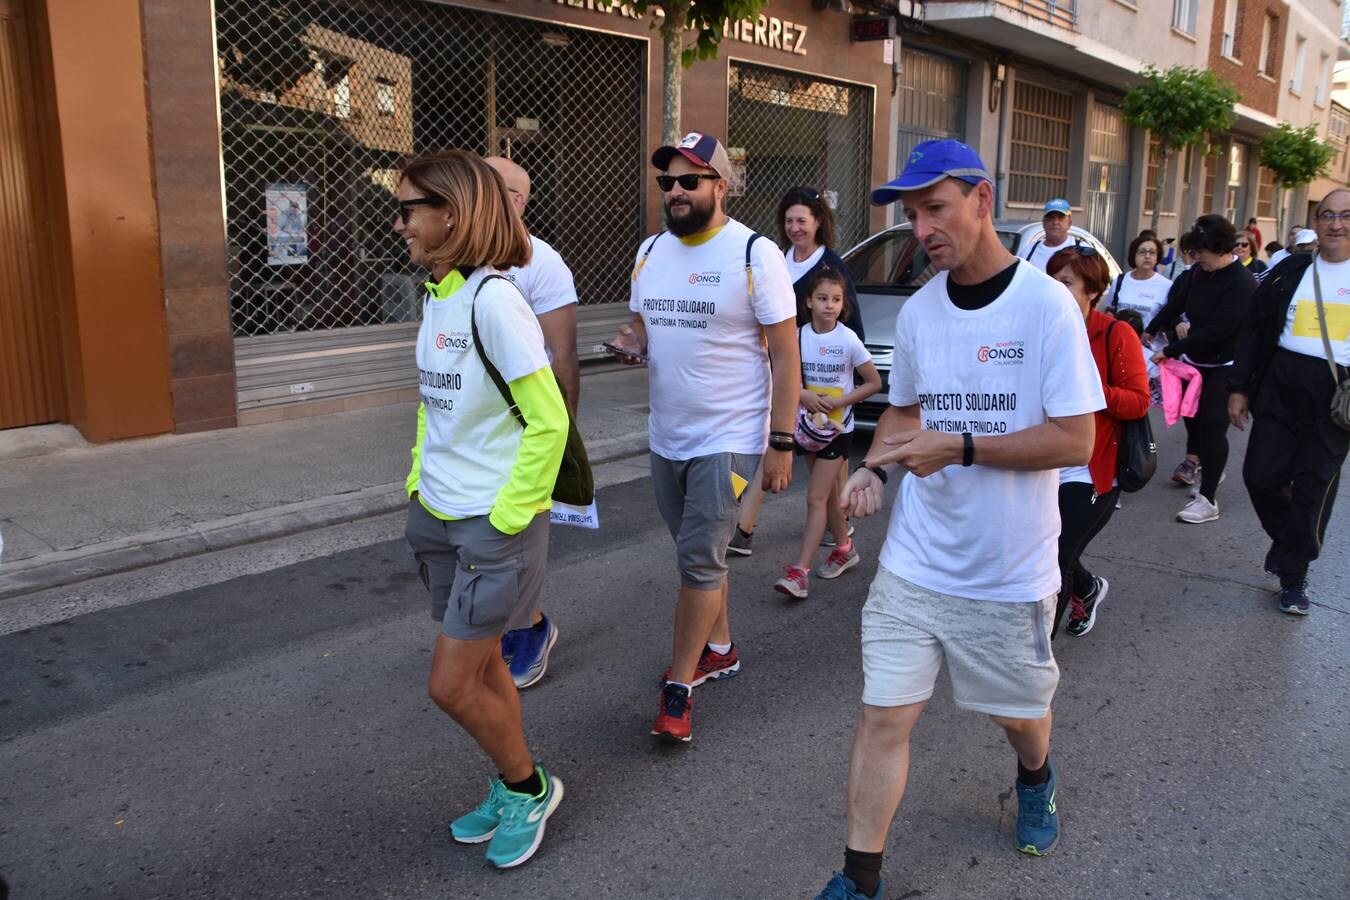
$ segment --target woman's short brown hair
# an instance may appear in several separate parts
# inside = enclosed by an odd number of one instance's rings
[[[477,268],[485,265],[503,269],[527,265],[531,257],[531,245],[524,225],[514,208],[504,182],[495,170],[476,154],[459,148],[413,158],[400,171],[400,181],[407,181],[425,195],[443,200],[451,218],[450,234],[444,243],[426,252],[432,262],[457,267]]]
[[[1083,249],[1092,250],[1094,248],[1075,245],[1061,250],[1052,255],[1046,264],[1046,272],[1052,277],[1062,269],[1067,267],[1077,274],[1089,296],[1094,303],[1100,298],[1110,284],[1110,272],[1102,254],[1095,252],[1084,254]]]

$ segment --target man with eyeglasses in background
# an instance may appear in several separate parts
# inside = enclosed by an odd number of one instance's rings
[[[1317,254],[1296,253],[1272,268],[1252,299],[1250,326],[1240,345],[1229,381],[1229,417],[1240,431],[1251,417],[1253,422],[1242,473],[1254,508],[1272,543],[1265,559],[1264,570],[1280,580],[1279,610],[1307,616],[1310,606],[1306,587],[1310,563],[1319,557],[1350,442],[1350,432],[1336,425],[1329,415],[1333,393],[1350,366],[1350,189],[1338,188],[1324,197],[1316,211]]]
[[[575,418],[580,389],[579,368],[576,350],[576,313],[578,302],[573,275],[558,252],[549,244],[530,233],[532,255],[529,263],[504,273],[520,290],[540,324],[551,366],[571,413]],[[538,683],[545,675],[550,652],[557,640],[558,630],[552,619],[543,614],[541,606],[531,627],[509,630],[503,635],[502,650],[516,688],[523,689]],[[531,181],[527,172],[515,162],[501,157],[489,157],[484,160],[501,176],[517,214],[522,216],[530,199]]]
[[[774,243],[727,216],[723,208],[732,169],[725,149],[715,137],[693,131],[676,145],[659,147],[653,155],[668,230],[641,242],[632,276],[630,307],[634,317],[614,339],[611,352],[628,365],[649,361],[651,473],[657,506],[676,544],[679,581],[671,665],[663,677],[659,712],[651,734],[682,742],[691,740],[691,691],[706,681],[735,675],[741,667],[728,622],[727,547],[736,525],[739,500],[763,457],[763,488],[776,493],[788,487],[793,459],[793,430],[801,390],[795,297],[784,256]]]

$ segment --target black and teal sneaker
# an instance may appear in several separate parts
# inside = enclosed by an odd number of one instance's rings
[[[815,900],[880,900],[883,896],[883,885],[879,882],[876,891],[870,895],[863,894],[857,888],[853,881],[838,872],[834,872],[832,877],[825,887],[823,891],[816,896]]]

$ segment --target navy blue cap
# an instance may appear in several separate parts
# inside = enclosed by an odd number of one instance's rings
[[[652,163],[658,169],[666,172],[673,157],[679,153],[695,165],[713,169],[720,178],[731,180],[731,167],[728,154],[720,142],[713,135],[697,132],[690,132],[675,146],[661,146],[653,153]]]
[[[903,192],[927,188],[948,177],[957,178],[972,185],[984,181],[993,184],[993,179],[977,153],[972,147],[954,139],[923,141],[911,151],[903,170],[895,179],[872,191],[871,200],[874,205],[883,205],[897,201]]]

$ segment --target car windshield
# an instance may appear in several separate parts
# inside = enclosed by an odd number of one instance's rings
[[[892,291],[910,293],[927,283],[937,273],[922,245],[915,238],[911,229],[906,228],[886,232],[875,237],[852,253],[846,261],[855,284],[860,291],[887,292]],[[1000,231],[999,236],[1005,247],[1011,250],[1017,236],[1015,232]]]

